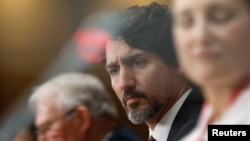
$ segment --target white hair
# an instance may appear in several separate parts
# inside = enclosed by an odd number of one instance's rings
[[[36,106],[38,102],[40,97],[45,96],[48,94],[57,94],[58,99],[54,101],[58,104],[59,108],[65,112],[80,105],[83,105],[87,107],[93,117],[97,117],[101,115],[107,115],[116,118],[117,116],[117,110],[112,99],[100,80],[96,77],[92,75],[75,72],[70,72],[72,73],[67,73],[61,74],[57,76],[46,82],[37,88],[31,96],[29,100],[29,107],[36,113]],[[58,93],[47,93],[53,90]]]

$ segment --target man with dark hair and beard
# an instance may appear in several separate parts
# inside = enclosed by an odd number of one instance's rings
[[[107,41],[106,48],[106,68],[111,78],[111,84],[117,96],[121,102],[125,110],[130,121],[135,124],[140,124],[145,122],[149,128],[150,139],[152,137],[158,141],[174,141],[178,140],[185,135],[195,126],[202,102],[202,99],[197,89],[191,86],[182,75],[177,63],[175,55],[171,32],[171,19],[170,12],[167,6],[161,5],[154,2],[146,6],[134,6],[127,9],[111,15],[104,20],[104,29],[110,34],[111,39]]]

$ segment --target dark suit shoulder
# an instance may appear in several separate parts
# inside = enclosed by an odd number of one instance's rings
[[[130,127],[128,126],[121,126],[119,127],[118,127],[113,130],[113,134],[112,135],[109,139],[108,141],[142,141],[141,137]]]
[[[175,118],[171,127],[167,141],[177,141],[180,139],[192,130],[195,126],[198,120],[203,102],[203,98],[200,91],[197,89],[193,89],[188,96],[182,105]]]

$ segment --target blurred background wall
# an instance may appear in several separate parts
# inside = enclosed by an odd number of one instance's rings
[[[75,51],[76,44],[72,39],[73,35],[79,27],[84,28],[84,24],[91,25],[88,20],[92,16],[102,12],[103,11],[123,9],[133,5],[142,5],[149,4],[152,0],[0,0],[0,116],[0,126],[2,126],[20,109],[26,106],[27,98],[29,95],[33,86],[42,82],[62,72],[79,70],[89,72],[97,75],[103,80],[109,90],[113,93],[112,89],[111,89],[109,77],[102,65],[88,62],[78,55]],[[140,135],[146,139],[148,132],[146,125],[133,126],[128,120],[117,98],[113,95],[121,115],[121,122],[132,125]],[[158,0],[157,2],[164,4],[169,4],[169,0]]]

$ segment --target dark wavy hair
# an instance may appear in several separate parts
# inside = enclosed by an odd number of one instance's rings
[[[117,13],[114,13],[107,16],[102,23],[104,28],[111,36],[115,41],[120,37],[129,45],[132,47],[153,52],[157,54],[164,60],[167,65],[173,66],[177,66],[177,61],[174,50],[174,46],[172,38],[171,21],[171,16],[170,9],[165,5],[161,5],[155,2],[154,2],[146,6],[133,6],[126,9]]]
[[[245,0],[248,6],[249,6],[249,11],[250,9],[250,0]]]

